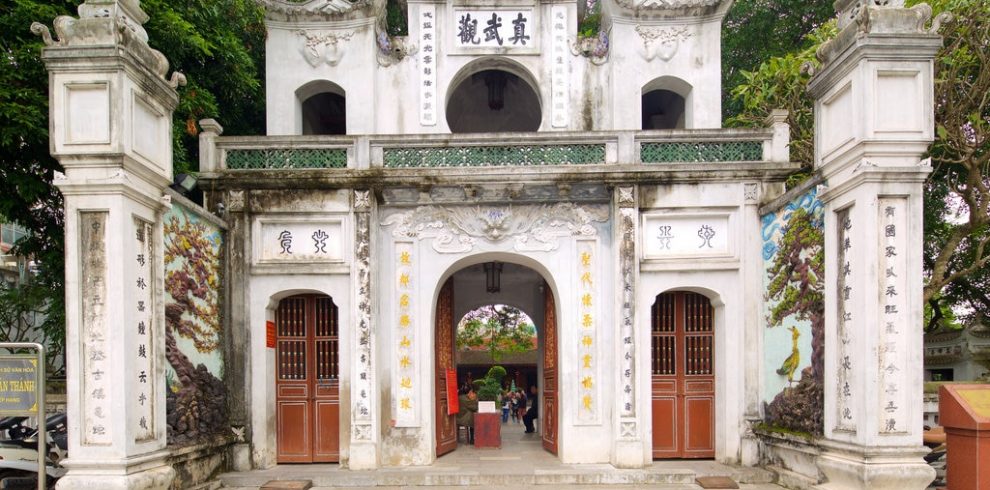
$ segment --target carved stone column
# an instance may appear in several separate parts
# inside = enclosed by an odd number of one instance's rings
[[[375,202],[371,190],[355,190],[353,203],[354,221],[354,268],[352,273],[356,303],[354,344],[352,348],[351,393],[351,428],[350,455],[348,465],[350,469],[372,469],[378,467],[378,449],[374,418],[378,389],[375,382],[373,310],[372,277],[372,252],[373,248],[372,223]]]
[[[635,310],[635,291],[639,275],[637,236],[639,217],[635,186],[615,188],[615,229],[613,233],[618,254],[616,289],[616,317],[618,321],[618,335],[616,357],[618,375],[615,410],[618,414],[613,462],[614,466],[622,468],[639,468],[647,464],[642,433],[643,429],[638,414],[642,413],[639,400],[643,395],[636,392],[638,387],[636,365],[637,341]],[[649,352],[648,348],[638,350]]]
[[[80,17],[59,16],[54,23],[58,39],[53,39],[45,26],[35,23],[31,27],[46,43],[42,56],[50,73],[50,108],[52,152],[66,171],[55,183],[65,196],[66,246],[66,333],[68,412],[70,420],[68,474],[57,483],[60,489],[167,489],[171,483],[174,471],[167,465],[164,373],[165,363],[162,237],[161,213],[169,203],[162,193],[172,180],[171,117],[178,98],[174,87],[185,79],[177,73],[167,82],[168,63],[162,54],[148,47],[142,24],[148,19],[136,0],[88,0],[78,7]]]
[[[877,488],[922,489],[934,478],[934,471],[920,457],[928,451],[921,445],[922,335],[922,184],[931,168],[921,158],[933,138],[933,58],[942,41],[923,29],[932,12],[924,3],[911,9],[888,6],[886,1],[841,0],[837,2],[841,33],[818,51],[824,66],[810,82],[809,91],[816,100],[816,164],[828,184],[821,197],[825,205],[826,301],[824,451],[817,464],[827,480],[820,488]]]

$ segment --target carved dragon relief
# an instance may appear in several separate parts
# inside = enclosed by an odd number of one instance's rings
[[[558,203],[551,205],[534,206],[470,207],[421,206],[409,211],[393,214],[382,221],[382,227],[395,226],[391,235],[396,238],[432,239],[432,248],[439,253],[465,253],[471,251],[479,239],[497,243],[512,238],[514,249],[519,252],[554,251],[560,247],[559,238],[570,236],[597,236],[597,230],[593,223],[607,221],[609,213],[608,205],[579,206],[572,203]]]
[[[142,25],[148,20],[147,14],[141,10],[136,1],[122,1],[108,5],[103,3],[91,3],[87,1],[77,6],[78,18],[66,15],[59,16],[52,22],[56,36],[52,36],[48,26],[38,22],[33,22],[30,27],[32,33],[41,37],[46,47],[60,47],[121,45],[131,49],[138,58],[147,63],[148,68],[159,77],[166,81],[173,89],[186,84],[186,76],[175,70],[168,79],[169,63],[165,55],[148,45],[148,36]]]

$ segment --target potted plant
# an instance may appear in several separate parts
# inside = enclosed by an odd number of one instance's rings
[[[500,435],[501,420],[500,415],[497,411],[495,405],[502,390],[502,381],[507,374],[504,368],[496,365],[491,367],[484,378],[476,380],[474,382],[479,401],[479,410],[475,417],[475,447],[500,447],[501,440]]]

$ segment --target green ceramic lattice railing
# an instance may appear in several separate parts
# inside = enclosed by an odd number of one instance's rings
[[[708,142],[644,142],[641,146],[640,160],[644,163],[694,162],[763,161],[763,143],[759,141],[710,141]]]
[[[605,164],[605,144],[562,144],[560,145],[526,145],[435,147],[384,148],[384,166],[393,168],[400,167],[472,167],[495,166]]]
[[[275,148],[271,149],[227,149],[225,162],[228,169],[297,169],[320,168],[347,168],[347,150],[343,148],[304,148],[300,149],[284,148]]]

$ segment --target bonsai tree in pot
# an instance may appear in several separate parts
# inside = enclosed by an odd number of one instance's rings
[[[479,401],[478,413],[475,417],[475,447],[501,447],[500,431],[501,427],[501,419],[495,406],[501,392],[502,381],[506,375],[506,370],[500,366],[493,366],[488,371],[484,378],[474,381],[476,391]]]
[[[502,381],[507,374],[505,368],[501,366],[495,365],[490,368],[484,378],[479,379],[474,381],[475,387],[479,401],[496,402],[502,390]]]

